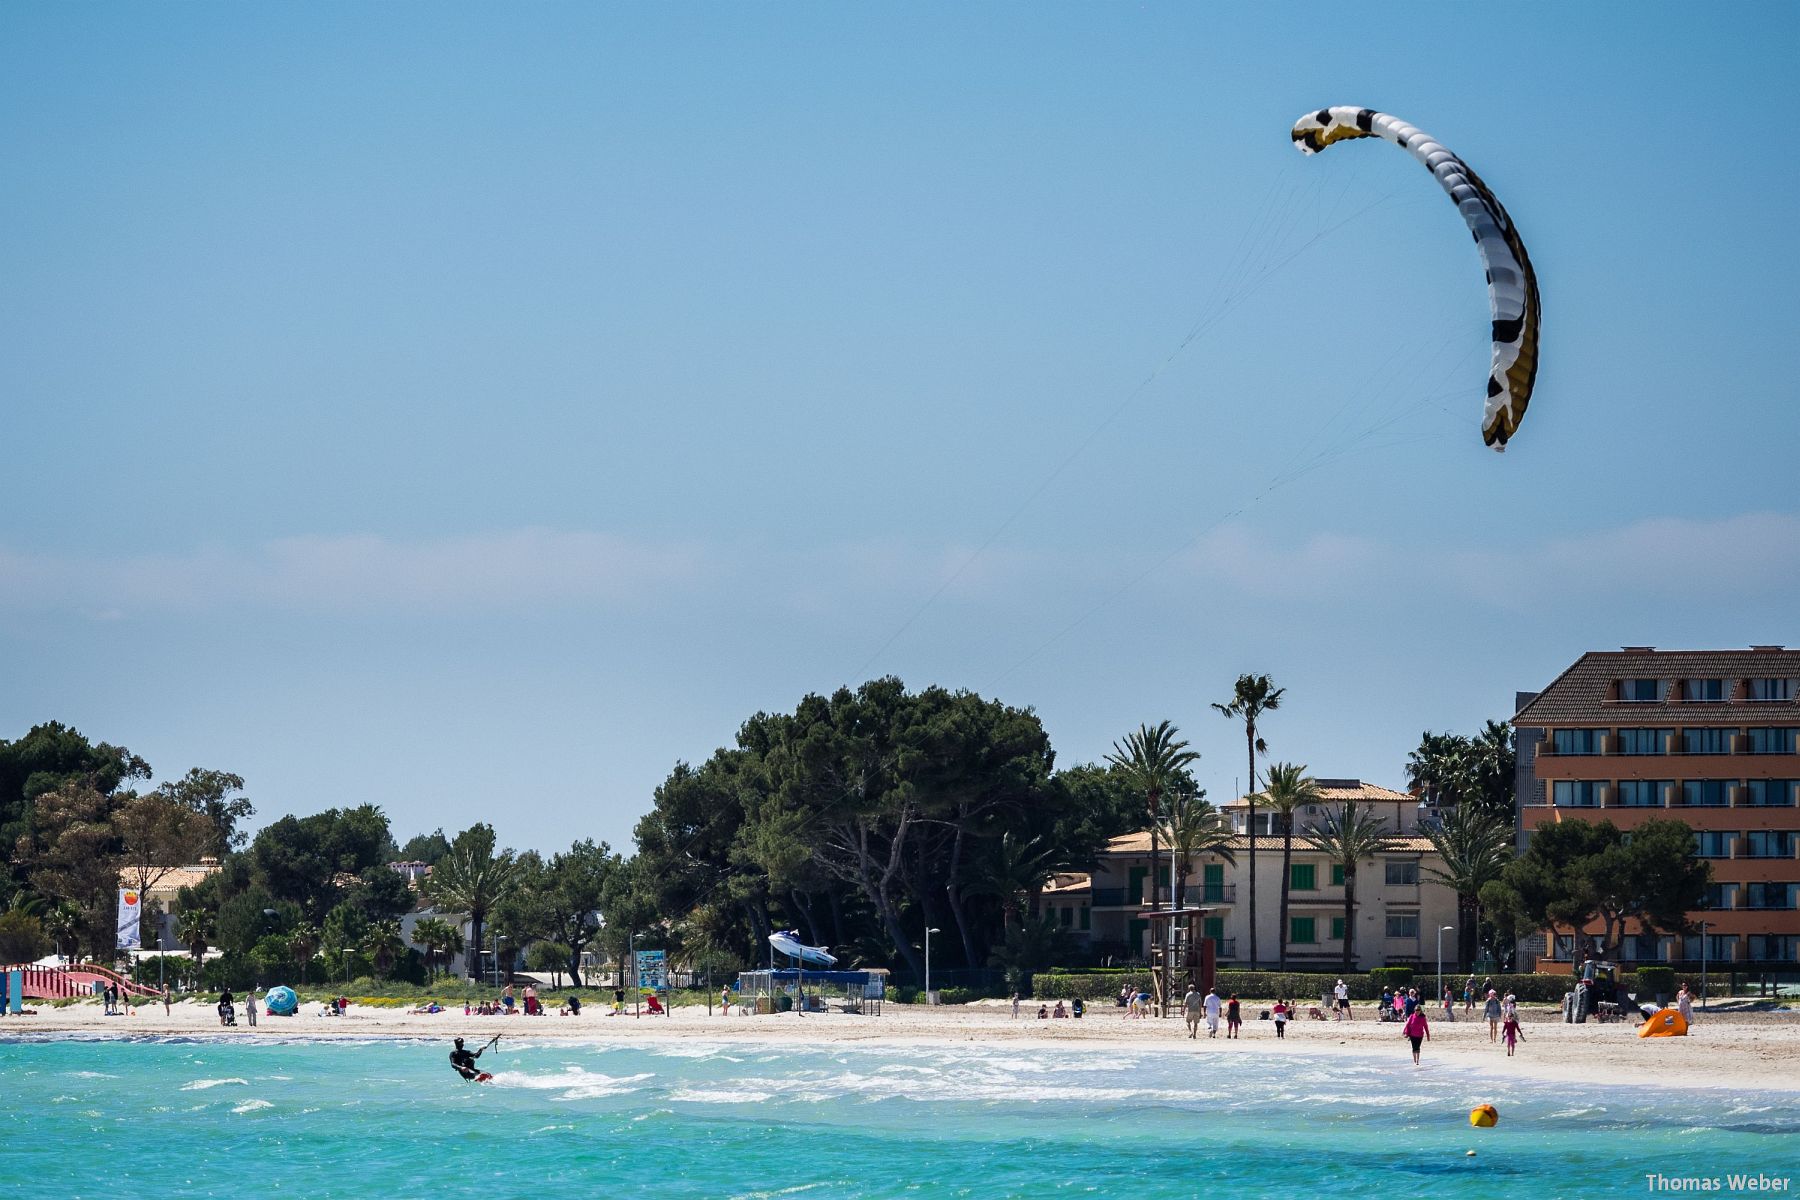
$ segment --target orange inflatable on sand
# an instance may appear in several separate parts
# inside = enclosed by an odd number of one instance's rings
[[[1637,1036],[1641,1038],[1687,1035],[1688,1023],[1676,1007],[1665,1007],[1647,1018],[1637,1032]]]

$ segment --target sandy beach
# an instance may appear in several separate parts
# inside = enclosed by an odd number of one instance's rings
[[[1299,1021],[1279,1040],[1269,1022],[1249,1021],[1240,1039],[1187,1038],[1181,1019],[1125,1019],[1116,1008],[1091,1009],[1084,1019],[1037,1020],[1031,1004],[1015,1020],[1004,1002],[938,1007],[890,1004],[878,1015],[822,1014],[724,1017],[698,1006],[677,1008],[669,1017],[615,1017],[594,1011],[578,1017],[465,1017],[459,1009],[432,1014],[356,1006],[344,1018],[323,1017],[312,1004],[291,1018],[261,1017],[258,1027],[221,1028],[214,1007],[197,1002],[144,1006],[132,1016],[106,1017],[97,1003],[83,1003],[0,1020],[0,1038],[49,1035],[124,1037],[175,1035],[233,1038],[488,1038],[497,1033],[524,1039],[568,1039],[613,1042],[700,1039],[787,1044],[912,1044],[970,1042],[1141,1052],[1153,1046],[1203,1059],[1214,1055],[1387,1056],[1397,1071],[1412,1069],[1406,1045],[1396,1025],[1377,1022],[1367,1007],[1352,1022]],[[1567,1024],[1547,1008],[1524,1010],[1526,1039],[1510,1060],[1477,1018],[1433,1023],[1426,1064],[1446,1063],[1476,1071],[1557,1081],[1800,1092],[1800,1012],[1700,1014],[1689,1037],[1639,1039],[1629,1024]]]

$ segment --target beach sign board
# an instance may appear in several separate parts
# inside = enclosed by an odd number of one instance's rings
[[[662,950],[638,950],[635,956],[639,990],[665,991],[668,986],[666,952]]]
[[[141,895],[135,888],[120,888],[116,944],[120,949],[140,947]]]

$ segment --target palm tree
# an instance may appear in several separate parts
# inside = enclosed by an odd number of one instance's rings
[[[385,921],[372,925],[364,935],[359,948],[362,953],[371,959],[378,975],[386,976],[396,959],[405,953],[405,943],[400,934],[397,922]]]
[[[1188,743],[1177,739],[1178,730],[1165,719],[1154,729],[1146,725],[1126,736],[1122,747],[1116,741],[1106,761],[1121,772],[1130,786],[1143,794],[1151,834],[1150,863],[1151,894],[1153,907],[1157,880],[1158,840],[1161,817],[1161,800],[1164,793],[1187,783],[1189,766],[1200,758],[1198,753],[1187,749]]]
[[[1000,899],[1003,919],[1003,935],[1010,935],[1021,915],[1029,906],[1057,865],[1058,848],[1044,844],[1042,837],[1022,840],[1009,831],[1002,834],[995,856],[983,865],[976,881],[967,888],[971,893],[991,895]]]
[[[53,907],[41,918],[44,931],[52,939],[57,954],[65,954],[64,946],[68,946],[67,957],[74,958],[76,939],[80,924],[80,912],[75,906],[66,901]],[[14,907],[25,907],[19,903],[20,897],[15,894]]]
[[[1245,674],[1237,679],[1231,701],[1224,704],[1215,703],[1211,706],[1226,718],[1243,721],[1246,734],[1248,774],[1245,792],[1248,803],[1249,872],[1248,914],[1250,935],[1249,957],[1252,970],[1257,966],[1257,942],[1255,912],[1256,888],[1256,756],[1267,751],[1266,745],[1256,732],[1262,714],[1278,709],[1285,690],[1274,686],[1269,676]]]
[[[476,951],[469,956],[469,979],[478,980],[482,929],[488,913],[510,890],[517,874],[517,862],[511,849],[495,853],[495,832],[489,825],[479,823],[457,835],[449,854],[439,862],[429,879],[430,895],[440,907],[470,914],[469,940]]]
[[[216,935],[214,914],[203,908],[192,908],[182,913],[177,933],[178,940],[188,949],[196,965],[200,963],[206,950]]]
[[[1205,791],[1192,793],[1178,792],[1172,797],[1160,831],[1176,862],[1177,891],[1173,898],[1176,909],[1183,906],[1186,878],[1196,860],[1210,853],[1235,866],[1235,856],[1231,846],[1233,834],[1228,823],[1218,809],[1205,798]]]
[[[427,966],[435,977],[440,954],[446,969],[453,955],[461,951],[463,944],[460,931],[450,923],[434,917],[420,919],[414,926],[412,937],[414,941],[425,949]]]
[[[1343,972],[1348,973],[1354,969],[1354,932],[1355,884],[1359,864],[1385,849],[1390,835],[1382,818],[1370,809],[1352,800],[1344,804],[1341,813],[1330,811],[1305,834],[1304,840],[1310,847],[1324,854],[1332,864],[1341,868],[1344,880],[1344,907]]]
[[[1301,804],[1319,804],[1322,795],[1316,781],[1304,774],[1306,766],[1286,763],[1273,763],[1266,771],[1266,787],[1260,797],[1277,816],[1283,842],[1278,930],[1279,968],[1284,972],[1287,968],[1287,961],[1294,812]]]
[[[302,985],[306,983],[307,967],[318,948],[320,937],[317,929],[308,923],[300,922],[290,933],[288,937],[289,952],[299,971]]]
[[[1474,962],[1480,917],[1479,894],[1483,886],[1499,877],[1514,855],[1511,822],[1485,810],[1473,801],[1466,801],[1444,812],[1439,825],[1423,830],[1441,858],[1441,866],[1424,868],[1426,873],[1452,889],[1458,896],[1459,930],[1459,954],[1465,966]]]

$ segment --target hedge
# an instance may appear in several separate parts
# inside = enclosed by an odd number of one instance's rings
[[[1152,974],[1147,968],[1082,972],[1052,972],[1037,974],[1033,980],[1033,997],[1048,1000],[1081,998],[1090,1002],[1114,1001],[1124,985],[1136,991],[1152,991]],[[1310,1000],[1330,994],[1340,976],[1336,974],[1229,970],[1219,970],[1215,979],[1222,994],[1258,999],[1288,998]],[[1497,974],[1477,977],[1477,985],[1487,979],[1501,995],[1514,994],[1520,1001],[1558,1003],[1574,984],[1569,975],[1533,974]],[[1406,977],[1429,999],[1436,982],[1435,972],[1421,973],[1411,968],[1387,968],[1376,971],[1342,976],[1354,1000],[1369,1002],[1378,998],[1384,983],[1391,988],[1397,978]],[[1628,973],[1621,979],[1626,992],[1648,991],[1653,994],[1660,985],[1641,982]],[[1461,1005],[1462,987],[1467,974],[1445,971],[1444,979]]]

